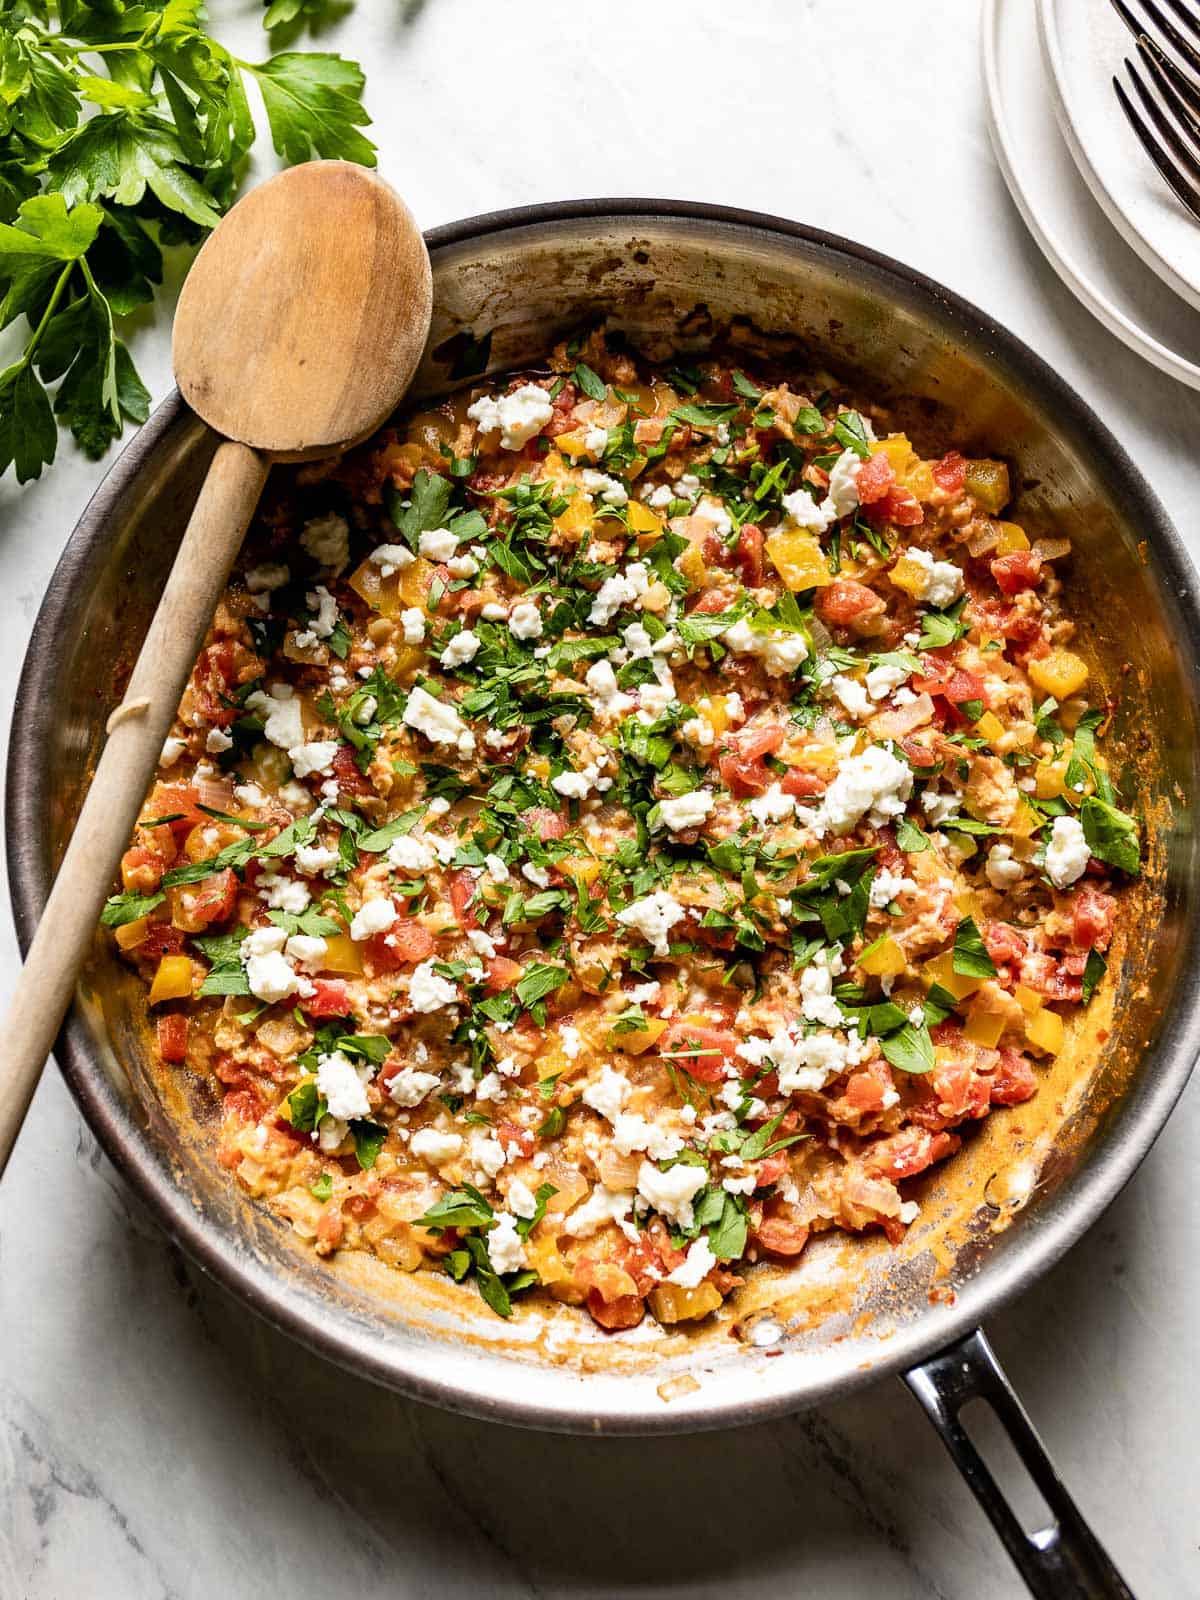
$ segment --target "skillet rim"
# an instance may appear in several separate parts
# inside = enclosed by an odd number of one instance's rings
[[[1101,1215],[1147,1155],[1190,1077],[1200,1046],[1200,978],[1187,976],[1187,957],[1200,947],[1199,901],[1182,926],[1181,991],[1154,1047],[1157,1071],[1138,1083],[1118,1110],[1104,1148],[1042,1204],[1035,1228],[1006,1256],[989,1258],[958,1291],[956,1302],[897,1331],[866,1365],[814,1384],[775,1385],[765,1393],[647,1408],[590,1408],[583,1384],[573,1406],[511,1398],[441,1377],[416,1374],[386,1356],[392,1347],[343,1318],[339,1332],[305,1314],[311,1299],[254,1258],[231,1254],[222,1228],[208,1223],[149,1154],[141,1133],[90,1057],[87,1025],[77,1004],[72,1007],[53,1051],[65,1081],[103,1150],[170,1236],[209,1275],[276,1327],[326,1359],[405,1395],[488,1420],[551,1431],[649,1435],[695,1431],[752,1423],[803,1410],[912,1367],[966,1334],[1051,1268]],[[846,238],[780,217],[725,205],[637,198],[596,198],[505,208],[429,229],[424,235],[431,254],[498,233],[625,218],[690,222],[801,240],[834,258],[845,257],[932,306],[990,366],[1043,393],[1063,432],[1143,533],[1166,610],[1175,614],[1174,642],[1190,675],[1193,703],[1200,703],[1200,596],[1196,571],[1166,510],[1126,451],[1088,403],[1029,347],[971,302],[915,269]],[[58,639],[66,629],[73,585],[105,538],[109,518],[158,446],[189,414],[175,388],[115,460],[80,517],[50,580],[30,638],[15,698],[6,777],[6,853],[14,920],[23,955],[50,886],[35,843],[44,820],[40,763],[53,719],[51,688]]]

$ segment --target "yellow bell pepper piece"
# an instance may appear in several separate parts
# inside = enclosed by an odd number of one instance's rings
[[[918,501],[928,501],[932,496],[935,486],[931,462],[917,461],[901,480],[901,486],[908,489]]]
[[[122,925],[115,930],[115,939],[118,946],[121,950],[126,951],[135,948],[146,941],[149,929],[149,920],[144,917]]]
[[[830,585],[834,580],[827,559],[815,537],[798,529],[780,529],[770,535],[765,542],[766,553],[787,587],[794,592]]]
[[[1061,1051],[1065,1036],[1065,1027],[1061,1015],[1044,1007],[1027,1016],[1025,1028],[1026,1040],[1035,1049],[1042,1053],[1056,1055]]]
[[[642,502],[631,500],[628,505],[627,517],[628,525],[631,531],[638,534],[661,534],[665,525],[662,518]]]
[[[162,958],[156,971],[149,994],[149,1004],[154,1005],[170,1000],[190,997],[192,992],[192,961],[187,955],[170,955]]]
[[[1007,464],[1001,461],[986,459],[968,461],[965,472],[965,487],[984,511],[996,516],[1007,503],[1011,496]]]
[[[868,447],[871,454],[881,454],[887,457],[897,478],[902,480],[918,461],[916,454],[911,443],[904,433],[889,436],[882,440],[872,441]]]
[[[1042,690],[1060,701],[1079,692],[1087,681],[1090,672],[1085,662],[1077,655],[1065,649],[1054,649],[1046,657],[1030,660],[1028,667],[1030,679]]]
[[[379,565],[369,560],[363,562],[348,579],[349,586],[374,610],[384,617],[393,617],[406,608],[424,605],[433,573],[432,563],[418,556],[410,565],[383,578]]]
[[[1002,737],[1005,731],[1004,726],[996,715],[990,711],[986,711],[978,720],[975,726],[975,732],[993,744]]]
[[[1010,824],[1010,831],[1014,837],[1023,838],[1031,837],[1044,823],[1044,818],[1023,799],[1019,803]]]
[[[722,1297],[719,1291],[712,1283],[704,1282],[694,1288],[688,1288],[668,1283],[659,1284],[651,1292],[649,1297],[651,1308],[658,1321],[664,1324],[673,1324],[681,1321],[696,1320],[709,1314],[721,1305]]]
[[[326,951],[321,963],[323,970],[347,974],[360,974],[363,970],[360,947],[353,942],[348,934],[337,934],[326,937]]]
[[[585,442],[585,435],[583,431],[577,431],[558,435],[555,441],[558,450],[573,458],[591,454]]]
[[[569,1280],[572,1275],[571,1270],[560,1254],[555,1237],[540,1235],[529,1239],[526,1248],[528,1265],[538,1273],[540,1283],[544,1286],[549,1286]]]
[[[977,1003],[968,1008],[967,1018],[963,1027],[964,1037],[987,1048],[995,1048],[1004,1031],[1005,1019],[1002,1014],[985,1009]]]
[[[893,566],[888,576],[892,584],[908,593],[915,599],[923,596],[928,579],[928,574],[923,566],[903,555]]]
[[[860,955],[856,963],[864,973],[874,976],[896,976],[906,969],[907,959],[902,948],[890,934],[885,934]]]
[[[1043,1009],[1043,997],[1036,991],[1022,984],[1016,984],[1013,990],[1013,996],[1023,1011],[1028,1015]]]
[[[997,525],[997,542],[994,554],[1001,556],[1029,549],[1031,544],[1025,532],[1018,524],[1001,520]]]
[[[1057,798],[1063,794],[1065,775],[1069,759],[1065,756],[1051,763],[1039,762],[1035,770],[1035,793],[1037,798],[1042,799]]]
[[[648,1018],[636,1028],[620,1031],[610,1030],[607,1037],[607,1043],[610,1048],[631,1054],[640,1055],[652,1047],[666,1030],[668,1025],[666,1021],[656,1018]]]
[[[924,973],[932,985],[939,985],[958,1000],[968,997],[981,987],[984,980],[958,974],[953,971],[953,953],[948,951],[925,964]]]
[[[687,580],[690,592],[695,592],[707,586],[709,574],[707,566],[699,546],[690,542],[686,549],[676,558],[675,565],[680,574]]]
[[[554,519],[554,526],[560,532],[569,537],[580,537],[592,526],[593,518],[592,506],[581,495],[577,495],[560,515]]]

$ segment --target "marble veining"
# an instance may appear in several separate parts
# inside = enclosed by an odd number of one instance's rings
[[[236,1600],[282,1591],[307,1596],[756,1596],[773,1590],[847,1600],[999,1600],[1022,1592],[1005,1557],[909,1396],[893,1381],[804,1417],[725,1434],[655,1441],[572,1439],[506,1430],[417,1406],[340,1373],[261,1324],[183,1258],[123,1188],[52,1071],[42,1085],[0,1199],[0,1600]],[[362,0],[322,40],[365,61],[383,164],[426,226],[499,206],[587,194],[659,194],[731,203],[792,216],[861,240],[945,280],[1030,341],[1088,398],[1151,477],[1197,555],[1193,458],[1200,401],[1123,350],[1067,295],[1025,234],[988,151],[977,70],[978,17],[965,0],[728,3],[614,0],[572,18],[532,0],[492,8],[462,0]],[[1135,1180],[1072,1255],[988,1330],[1056,1460],[1140,1598],[1200,1596],[1194,1493],[1195,1324],[1200,1305],[1200,1207],[1191,1171],[1200,1128],[1200,1092],[1193,1088]],[[0,691],[5,731],[32,618],[64,541],[108,463],[88,464],[64,443],[61,463],[37,486],[0,481]],[[134,336],[138,361],[159,397],[169,384],[169,320],[164,308],[142,316]],[[208,7],[221,34],[242,56],[261,54],[257,5],[217,0]],[[16,942],[0,920],[0,970],[10,984]]]

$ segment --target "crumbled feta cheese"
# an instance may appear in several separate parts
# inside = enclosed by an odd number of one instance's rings
[[[592,791],[597,775],[597,768],[592,765],[579,772],[565,772],[555,775],[550,782],[551,789],[565,798],[582,800]]]
[[[617,914],[616,920],[637,932],[651,944],[655,955],[665,959],[669,954],[668,933],[685,915],[683,907],[665,890],[657,890],[650,895],[633,903]]]
[[[408,644],[418,644],[424,639],[426,630],[426,622],[425,615],[421,609],[416,607],[412,607],[402,610],[400,614],[400,621],[402,629],[404,642]]]
[[[823,825],[836,833],[845,833],[865,815],[877,827],[902,814],[912,790],[913,780],[911,768],[885,748],[876,745],[842,763],[836,776],[826,791],[819,813]]]
[[[847,448],[839,456],[829,473],[828,502],[835,518],[847,516],[856,509],[859,503],[857,480],[863,464],[862,459],[852,450]]]
[[[278,563],[264,563],[251,568],[246,574],[246,584],[249,591],[253,594],[269,592],[285,585],[290,581],[290,572],[288,566]]]
[[[446,564],[449,571],[454,578],[465,579],[475,576],[479,569],[479,563],[471,554],[459,554],[451,557]]]
[[[801,1012],[806,1020],[824,1024],[829,1027],[841,1027],[845,1022],[839,1005],[832,997],[833,972],[827,963],[817,960],[802,971],[800,978]]]
[[[390,865],[402,871],[424,872],[432,868],[436,858],[435,851],[426,840],[410,834],[396,838],[388,848],[387,857]]]
[[[257,882],[258,895],[268,907],[299,915],[308,907],[311,897],[308,887],[296,879],[278,876],[275,872],[261,874]]]
[[[274,1003],[302,991],[307,981],[300,978],[282,952],[288,937],[284,929],[272,925],[254,930],[242,941],[239,953],[244,966],[247,980],[252,994],[268,1003]]]
[[[505,450],[521,450],[536,433],[540,433],[554,415],[554,408],[546,391],[537,383],[523,383],[520,388],[499,396],[485,395],[467,408],[467,416],[479,426],[480,433],[493,433],[500,428],[500,449]]]
[[[470,1151],[470,1158],[473,1164],[489,1178],[494,1178],[504,1166],[507,1158],[503,1145],[491,1135],[477,1135],[471,1140]]]
[[[327,941],[322,937],[313,935],[295,934],[288,938],[285,948],[285,953],[288,959],[312,970],[318,970],[328,951]]]
[[[412,552],[404,545],[390,543],[377,546],[369,555],[368,560],[379,567],[381,578],[387,578],[397,571],[405,569],[413,563],[415,558]]]
[[[454,668],[470,662],[478,652],[481,642],[476,634],[470,629],[465,629],[450,640],[439,658],[442,666],[449,668]]]
[[[412,1136],[409,1147],[413,1155],[435,1167],[440,1166],[460,1155],[463,1145],[462,1137],[455,1133],[425,1126]]]
[[[347,564],[349,551],[349,530],[347,522],[340,515],[332,514],[307,522],[300,536],[300,542],[305,551],[321,566],[338,573]]]
[[[908,561],[923,570],[923,588],[916,598],[925,604],[938,608],[948,606],[962,593],[963,577],[961,569],[952,562],[936,561],[928,551],[912,546],[904,553]]]
[[[884,868],[880,868],[873,879],[869,893],[869,905],[875,909],[883,909],[904,892],[915,892],[917,885],[912,879]]]
[[[275,683],[248,696],[245,702],[246,709],[263,717],[265,738],[278,747],[288,751],[304,742],[301,702],[290,685]]]
[[[741,618],[719,636],[723,642],[733,653],[756,656],[770,675],[791,675],[809,655],[807,645],[802,634],[782,631],[759,632],[752,628],[747,619]]]
[[[508,617],[509,632],[516,638],[522,640],[535,639],[542,636],[543,628],[542,620],[536,604],[532,601],[524,600],[515,605]]]
[[[585,681],[594,708],[600,716],[619,717],[633,706],[632,698],[618,689],[612,664],[606,660],[599,660],[592,664],[586,675]]]
[[[419,964],[412,973],[409,988],[409,1002],[415,1012],[430,1013],[457,1002],[458,994],[455,984],[434,971],[435,961],[431,958]]]
[[[299,743],[288,750],[296,778],[301,780],[314,773],[329,774],[332,770],[333,762],[339,748],[338,741],[312,741]]]
[[[224,729],[214,726],[207,733],[205,744],[206,751],[211,754],[220,754],[232,748],[234,742],[232,738]]]
[[[892,663],[884,663],[871,668],[866,675],[865,684],[868,693],[874,701],[882,700],[908,678],[910,674],[904,666]]]
[[[526,1259],[524,1243],[517,1231],[516,1218],[508,1212],[498,1212],[495,1223],[488,1233],[486,1241],[489,1258],[494,1270],[500,1274],[518,1271],[525,1265]]]
[[[603,1064],[599,1078],[585,1088],[581,1097],[583,1102],[611,1122],[619,1115],[629,1095],[630,1087],[628,1079],[609,1065]]]
[[[1054,819],[1045,855],[1046,872],[1055,888],[1062,889],[1077,881],[1087,868],[1091,853],[1086,841],[1082,826],[1076,817],[1060,816]]]
[[[569,1060],[574,1060],[578,1058],[583,1048],[582,1038],[577,1028],[569,1024],[559,1024],[559,1037],[562,1050]]]
[[[537,1208],[537,1200],[532,1190],[519,1178],[513,1178],[509,1183],[507,1195],[507,1204],[514,1215],[527,1220],[535,1216]]]
[[[713,810],[714,798],[712,790],[707,788],[699,788],[678,796],[665,798],[659,802],[659,810],[664,822],[672,832],[680,832],[701,826]]]
[[[961,807],[962,795],[958,792],[953,790],[946,793],[939,793],[928,789],[921,795],[921,804],[931,826],[938,827],[949,818],[956,815]]]
[[[781,1026],[770,1039],[750,1038],[738,1046],[737,1054],[758,1067],[768,1060],[776,1066],[781,1093],[818,1092],[826,1083],[863,1059],[867,1046],[856,1038],[831,1031],[819,1031],[798,1038]]]
[[[596,425],[591,425],[584,434],[584,447],[589,453],[598,457],[603,454],[607,446],[609,434],[606,428]]]
[[[391,1078],[388,1087],[390,1098],[398,1105],[405,1108],[411,1108],[419,1104],[438,1086],[441,1080],[437,1075],[411,1067],[404,1067]]]
[[[622,606],[633,605],[647,593],[650,582],[646,566],[640,562],[633,562],[628,565],[624,571],[604,580],[599,591],[594,598],[589,613],[589,621],[594,625],[605,626]]]
[[[324,585],[318,585],[314,590],[306,593],[306,602],[313,614],[309,624],[309,631],[319,639],[328,638],[333,632],[338,622],[338,609],[335,599]]]
[[[591,468],[583,468],[581,475],[584,492],[591,498],[597,496],[605,503],[614,506],[625,506],[629,499],[627,490],[617,479]]]
[[[353,941],[360,942],[386,931],[394,925],[398,915],[394,902],[385,895],[366,901],[354,915],[350,924],[350,936]]]
[[[637,1183],[638,1193],[648,1205],[684,1228],[690,1228],[694,1220],[692,1200],[708,1180],[708,1168],[686,1164],[676,1165],[664,1173],[648,1161],[643,1161],[639,1168]]]
[[[627,1155],[637,1152],[646,1152],[654,1160],[669,1159],[679,1154],[685,1143],[679,1135],[660,1128],[640,1115],[621,1112],[613,1121],[613,1143],[618,1152]]]
[[[794,815],[796,807],[795,798],[784,792],[778,782],[774,782],[762,794],[751,799],[748,803],[748,808],[757,821],[764,826],[770,823],[782,821]]]
[[[1003,892],[1015,885],[1024,876],[1024,868],[1021,862],[1014,859],[1011,845],[1004,843],[996,843],[989,851],[985,868],[987,878],[992,887],[999,891]]]
[[[455,746],[460,756],[467,756],[474,751],[474,737],[451,702],[438,700],[421,687],[416,687],[410,692],[404,713],[404,723],[422,734],[437,746]]]
[[[423,531],[419,537],[418,546],[420,555],[431,561],[438,562],[446,562],[456,553],[458,541],[457,537],[451,530],[444,528]]]
[[[371,1108],[364,1084],[354,1064],[338,1050],[319,1057],[316,1078],[319,1094],[326,1100],[329,1114],[343,1121],[367,1117]],[[369,1063],[363,1063],[367,1070],[371,1070]]]
[[[690,1244],[684,1261],[667,1275],[667,1281],[686,1288],[697,1288],[718,1263],[706,1235],[702,1235]]]
[[[337,868],[340,862],[340,855],[336,849],[324,846],[299,844],[295,851],[295,860],[297,868],[306,875],[317,875]]]
[[[782,498],[782,504],[784,511],[795,525],[805,531],[820,534],[826,531],[834,519],[833,509],[828,500],[820,503],[802,486]]]
[[[829,682],[830,690],[848,714],[857,719],[864,719],[873,712],[874,708],[866,688],[856,680],[838,673]]]
[[[589,1238],[606,1224],[612,1222],[621,1225],[629,1215],[634,1195],[628,1191],[612,1191],[598,1183],[586,1199],[572,1210],[563,1224],[563,1231],[569,1236],[577,1238]]]

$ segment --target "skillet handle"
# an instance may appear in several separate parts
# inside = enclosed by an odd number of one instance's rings
[[[982,1330],[977,1331],[907,1372],[904,1377],[994,1527],[1032,1595],[1039,1600],[1134,1600],[1132,1593],[1087,1524],[1049,1458],[1022,1405],[999,1364]],[[961,1408],[972,1399],[984,1400],[997,1418],[1055,1518],[1049,1527],[1027,1534],[959,1419]]]

